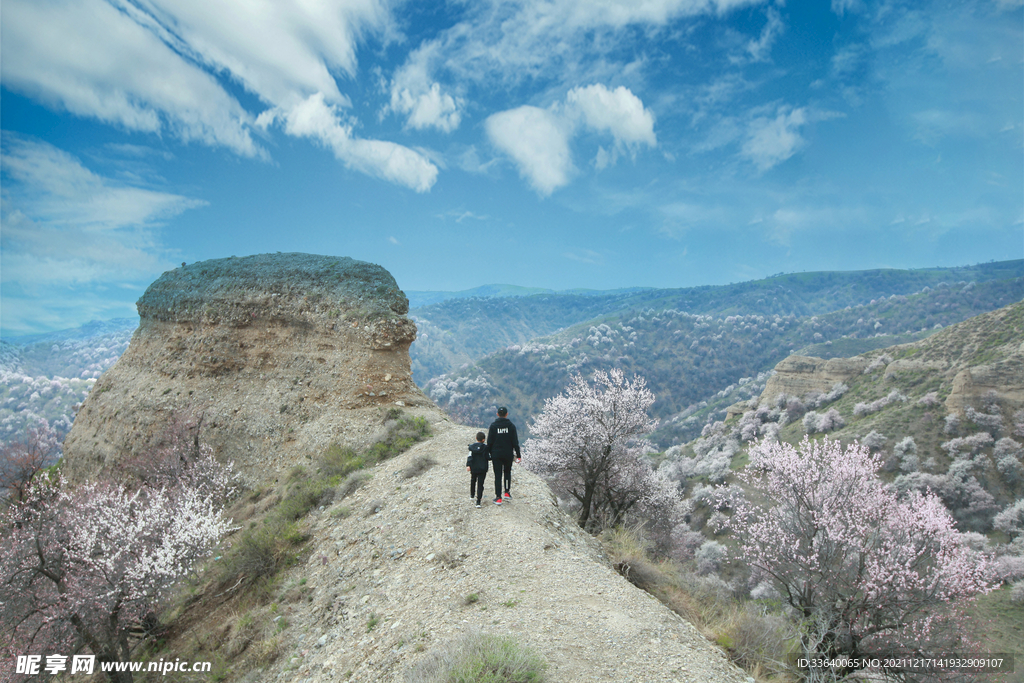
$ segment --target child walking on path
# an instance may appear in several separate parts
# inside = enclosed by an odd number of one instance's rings
[[[471,499],[475,499],[477,508],[481,508],[481,501],[483,494],[484,484],[488,471],[491,458],[489,447],[484,443],[486,436],[483,432],[478,432],[476,436],[476,443],[469,445],[470,454],[467,459],[467,469],[471,474]]]

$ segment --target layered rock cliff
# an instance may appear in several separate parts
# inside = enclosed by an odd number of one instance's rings
[[[80,410],[64,446],[66,471],[74,479],[86,478],[158,443],[175,414],[202,416],[203,437],[221,457],[233,461],[251,482],[273,478],[280,470],[318,455],[333,442],[357,444],[368,437],[383,405],[429,405],[412,380],[408,349],[415,337],[415,324],[406,317],[408,302],[391,275],[380,266],[347,258],[301,254],[267,254],[199,262],[169,271],[154,282],[136,304],[142,321],[128,348],[116,364],[101,377]]]
[[[1008,415],[1024,407],[1024,301],[1014,304],[946,328],[923,340],[909,344],[899,345],[850,358],[823,359],[803,356],[790,356],[779,363],[760,398],[760,404],[771,403],[780,392],[801,398],[811,391],[827,393],[836,382],[850,383],[869,371],[881,371],[882,377],[888,378],[911,373],[924,373],[941,376],[945,408],[950,413],[963,413],[967,406],[979,407],[986,395],[993,396]]]

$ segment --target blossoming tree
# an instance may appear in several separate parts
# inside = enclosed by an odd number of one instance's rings
[[[54,462],[60,450],[57,434],[46,419],[40,419],[35,425],[27,428],[23,439],[0,443],[0,499],[6,498],[15,502],[23,499],[33,478],[43,469]]]
[[[970,548],[936,495],[914,491],[903,497],[875,475],[881,466],[881,456],[854,442],[844,450],[839,441],[805,439],[797,448],[782,442],[761,442],[750,449],[750,463],[740,478],[759,494],[757,504],[747,499],[736,502],[730,525],[741,537],[744,560],[757,572],[770,577],[783,599],[803,622],[805,653],[830,658],[892,652],[932,652],[957,645],[949,637],[958,615],[958,603],[990,588],[987,558]],[[844,675],[851,672],[840,666],[833,674]]]
[[[87,648],[100,662],[130,660],[129,632],[154,609],[165,589],[184,576],[230,528],[221,515],[222,500],[231,483],[228,469],[216,463],[207,448],[184,469],[202,476],[185,476],[159,487],[144,485],[137,487],[104,480],[74,487],[58,475],[42,474],[29,487],[23,499],[6,510],[0,526],[0,636],[10,663],[15,654],[69,654]],[[108,672],[111,682],[132,681],[130,672]],[[163,457],[182,457],[177,452]]]
[[[620,370],[595,373],[593,386],[577,374],[563,394],[545,400],[544,409],[531,426],[532,437],[525,445],[524,462],[528,468],[548,477],[557,493],[571,496],[579,505],[578,523],[582,527],[620,524],[625,515],[642,508],[671,506],[677,502],[676,486],[664,477],[660,477],[642,457],[650,445],[640,437],[657,426],[647,413],[655,399],[641,376],[628,381]]]

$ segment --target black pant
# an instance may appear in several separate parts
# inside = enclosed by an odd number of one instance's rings
[[[495,479],[495,486],[496,498],[501,496],[502,492],[502,484],[504,484],[504,491],[510,491],[511,481],[511,477],[512,459],[506,460],[492,459]]]
[[[481,501],[484,490],[484,483],[487,476],[487,470],[479,473],[473,472],[471,474],[471,497],[476,499],[478,503]]]

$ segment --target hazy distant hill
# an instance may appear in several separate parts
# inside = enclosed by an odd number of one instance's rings
[[[520,297],[541,294],[556,294],[594,296],[611,295],[630,292],[642,291],[651,288],[638,287],[614,290],[605,290],[571,289],[558,291],[544,288],[526,287],[513,285],[491,284],[466,290],[454,291],[404,291],[409,300],[411,308],[425,307],[451,300],[474,298]]]
[[[626,290],[588,294],[556,293],[494,298],[462,298],[414,308],[409,312],[421,330],[411,349],[415,381],[423,387],[430,378],[446,373],[503,348],[548,335],[566,327],[604,316],[650,309],[673,309],[693,314],[715,315],[812,316],[866,304],[882,297],[913,294],[937,286],[1014,280],[1024,276],[1024,259],[956,268],[796,273],[736,284],[675,289]],[[1020,299],[1020,294],[1002,301],[969,306],[957,320]]]
[[[1024,298],[1024,277],[1010,279],[940,285],[909,296],[896,294],[861,305],[815,316],[744,314],[722,316],[654,306],[625,310],[580,323],[547,337],[502,349],[461,369],[430,380],[424,388],[433,400],[460,419],[475,425],[486,421],[497,403],[511,404],[523,426],[542,408],[543,400],[562,391],[572,374],[616,367],[645,377],[658,399],[652,410],[664,423],[653,438],[662,447],[694,438],[706,422],[724,417],[724,409],[733,402],[758,394],[764,383],[756,378],[790,354],[806,347],[825,349],[833,355],[843,356],[922,338],[938,329]]]
[[[138,321],[130,319],[116,319],[108,321],[94,321],[80,327],[51,333],[12,338],[0,342],[0,439],[10,439],[24,432],[25,428],[42,418],[48,420],[61,437],[70,429],[77,405],[83,401],[100,375],[114,364],[127,347]]]

